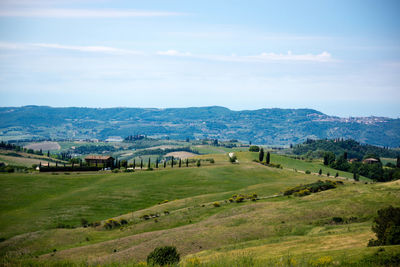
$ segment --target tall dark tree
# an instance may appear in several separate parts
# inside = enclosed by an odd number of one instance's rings
[[[267,152],[266,160],[266,164],[270,164],[270,152]]]
[[[261,163],[264,159],[264,152],[263,148],[261,148],[259,154],[259,160]]]
[[[50,151],[48,149],[47,153],[47,157],[50,157]]]
[[[159,165],[158,159],[157,157],[156,162],[156,166],[155,164],[156,168],[158,168],[158,163]]]
[[[400,156],[397,156],[397,160],[396,167],[399,168],[400,168]]]
[[[353,172],[353,178],[355,181],[359,181],[359,178],[357,173],[355,169]]]
[[[318,173],[320,175],[322,175],[322,169],[320,169]]]
[[[164,161],[164,168],[166,168],[166,158]]]
[[[181,168],[181,167],[182,162],[180,158],[179,160],[179,168]]]
[[[140,169],[144,168],[143,167],[143,159],[141,157]]]
[[[190,166],[189,165],[189,162],[187,158],[186,160],[186,167]]]
[[[133,165],[134,170],[136,167],[136,162],[134,158]]]
[[[171,162],[171,168],[173,168],[174,164],[174,157],[172,155]]]
[[[345,152],[343,154],[344,159],[347,160],[348,158],[348,154],[349,153]]]
[[[151,159],[149,157],[148,162],[148,169],[152,168],[151,167]]]

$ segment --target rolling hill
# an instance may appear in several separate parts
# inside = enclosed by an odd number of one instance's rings
[[[235,111],[216,106],[208,107],[157,109],[153,108],[80,108],[76,107],[62,108],[56,108],[45,106],[25,106],[23,107],[6,107],[0,108],[0,138],[5,141],[27,139],[83,139],[92,138],[105,139],[111,136],[119,136],[123,137],[134,134],[144,134],[156,137],[169,137],[173,139],[198,138],[237,139],[254,143],[274,145],[286,145],[300,143],[309,138],[317,139],[330,138],[337,138],[354,139],[362,143],[384,146],[395,147],[400,146],[400,119],[378,117],[344,118],[329,116],[318,111],[310,109],[266,109]]]

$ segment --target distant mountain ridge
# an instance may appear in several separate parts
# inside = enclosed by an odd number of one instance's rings
[[[281,109],[277,108],[235,111],[220,106],[158,109],[154,108],[86,108],[76,107],[56,108],[45,106],[26,106],[22,107],[0,107],[0,139],[5,140],[30,139],[88,139],[92,138],[105,139],[110,136],[119,136],[123,137],[134,134],[144,134],[157,137],[169,137],[174,139],[197,138],[236,139],[260,144],[279,145],[286,145],[300,143],[309,138],[317,139],[330,138],[351,138],[360,142],[374,145],[396,147],[400,146],[400,119],[396,119],[381,117],[366,117],[344,118],[327,115],[312,109]]]

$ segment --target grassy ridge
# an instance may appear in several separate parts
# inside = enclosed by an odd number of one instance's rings
[[[226,154],[214,155],[199,155],[198,158],[213,157],[217,162],[212,166],[127,173],[94,173],[65,175],[37,174],[12,174],[0,175],[0,237],[7,237],[6,241],[0,243],[0,257],[6,256],[6,263],[26,257],[37,264],[50,264],[55,261],[70,261],[74,264],[84,262],[106,264],[111,262],[125,264],[137,260],[143,260],[154,247],[161,245],[175,245],[184,258],[182,264],[196,259],[206,266],[233,266],[242,261],[251,260],[257,266],[288,259],[306,263],[328,255],[334,260],[344,261],[343,254],[347,251],[360,257],[373,253],[373,249],[366,248],[366,244],[373,235],[371,225],[377,210],[385,206],[400,203],[400,181],[383,184],[370,184],[347,182],[338,188],[302,197],[272,196],[289,187],[316,181],[321,177],[283,169],[271,168],[252,162],[258,153],[243,152],[238,154],[239,164],[229,164]],[[54,229],[59,222],[77,225],[82,217],[92,221],[114,217],[128,219],[130,224],[120,229],[106,230],[101,227],[96,228]],[[262,198],[258,202],[230,203],[227,199],[233,194],[254,192]],[[292,168],[295,160],[273,155],[272,162],[283,164],[285,168]],[[141,220],[142,214],[158,213],[163,215],[157,219]],[[346,223],[337,224],[332,221],[332,217],[342,217]],[[300,168],[305,163],[319,169],[319,162],[309,163],[300,161]],[[214,200],[220,202],[221,207],[213,207]],[[164,204],[157,204],[166,199],[171,200]],[[169,215],[162,214],[166,210],[170,211]]]

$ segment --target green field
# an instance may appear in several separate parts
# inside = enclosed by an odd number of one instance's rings
[[[371,230],[372,221],[378,209],[400,203],[400,181],[381,184],[362,183],[349,180],[337,188],[303,197],[287,197],[280,194],[286,188],[327,178],[293,171],[305,168],[311,171],[318,171],[322,164],[318,162],[304,162],[273,154],[270,162],[283,164],[283,169],[267,167],[253,161],[258,153],[237,152],[239,164],[230,164],[226,154],[200,155],[196,158],[214,158],[216,163],[198,167],[180,168],[176,167],[151,171],[137,171],[133,173],[113,173],[109,172],[58,174],[44,173],[16,174],[0,174],[0,237],[6,239],[0,243],[0,263],[11,266],[32,263],[38,266],[64,263],[68,266],[84,264],[125,264],[143,261],[151,250],[160,245],[175,245],[182,256],[182,266],[195,266],[196,261],[206,266],[263,266],[284,261],[280,266],[304,266],[320,259],[331,258],[330,264],[356,261],[375,252],[378,248],[366,248],[367,241],[374,236]],[[101,226],[84,228],[79,225],[82,217],[90,222],[124,218],[130,223],[120,229],[106,230]],[[227,200],[235,193],[257,193],[260,199],[255,202],[231,203]],[[146,220],[140,219],[143,214],[157,214],[162,216]],[[345,223],[333,224],[332,217],[342,217]],[[400,250],[399,245],[385,248],[389,251]],[[213,202],[219,202],[220,207],[214,207]],[[238,263],[251,261],[251,265]],[[165,199],[169,202],[161,204]],[[61,225],[65,228],[56,228]]]

